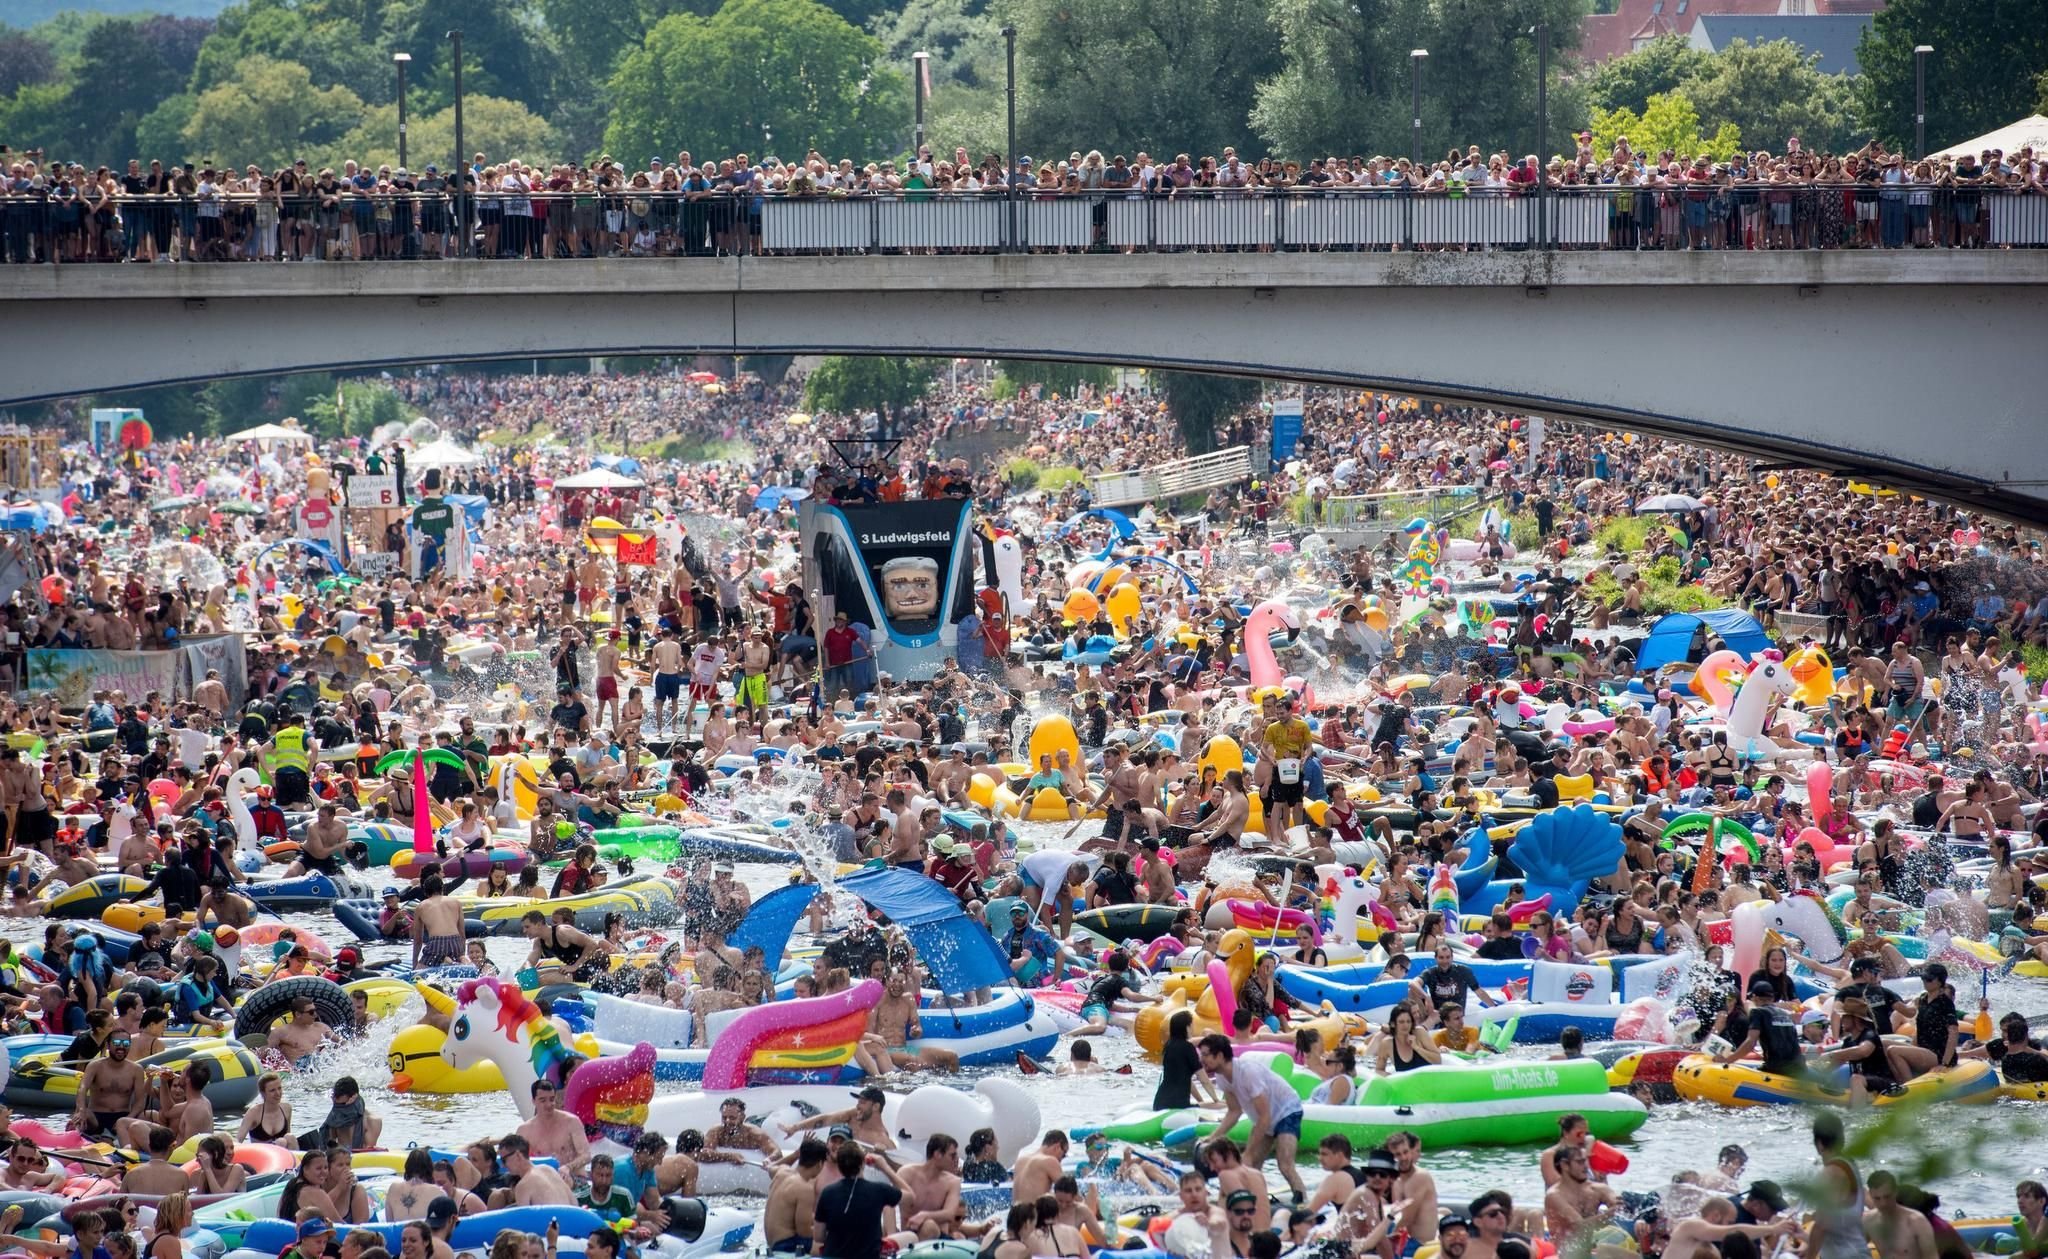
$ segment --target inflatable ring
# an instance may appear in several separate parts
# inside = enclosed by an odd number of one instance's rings
[[[319,1019],[337,1030],[354,1030],[356,1022],[351,997],[342,986],[321,976],[298,976],[269,984],[250,994],[236,1009],[235,1035],[239,1039],[267,1032],[281,1018],[288,1014],[296,1001],[301,998],[313,1000]]]

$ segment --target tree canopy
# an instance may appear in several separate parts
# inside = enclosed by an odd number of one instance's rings
[[[901,70],[881,64],[881,45],[814,0],[730,0],[711,17],[675,12],[655,24],[640,47],[622,58],[610,81],[612,113],[604,134],[604,145],[623,161],[640,162],[649,154],[670,155],[687,146],[701,153],[802,156],[810,147],[838,155],[868,155],[899,150],[910,113],[909,84]]]
[[[935,377],[939,361],[935,359],[845,355],[825,357],[805,380],[804,401],[812,410],[841,414],[853,414],[870,411],[896,413],[924,396]]]
[[[1940,0],[1893,0],[1876,15],[1857,48],[1861,70],[1856,95],[1865,127],[1894,149],[1904,150],[1913,144],[1916,86],[1913,47],[1930,45],[1926,68],[1926,142],[1931,152],[2009,124],[2039,109],[2048,99],[2039,76],[2048,73],[2048,0],[1970,0],[1969,4]]]

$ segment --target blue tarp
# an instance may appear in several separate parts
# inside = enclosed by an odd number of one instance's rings
[[[593,462],[599,467],[606,468],[624,475],[633,475],[641,472],[642,466],[639,460],[630,456],[610,455],[600,455]]]
[[[0,510],[0,529],[27,531],[39,534],[46,531],[59,520],[58,512],[40,503],[31,502],[8,505]]]
[[[1702,624],[1745,660],[1774,645],[1755,617],[1738,609],[1718,609],[1697,614],[1683,613],[1668,614],[1653,625],[1636,663],[1637,669],[1652,670],[1670,664],[1693,660],[1692,639]]]
[[[462,494],[444,494],[443,501],[449,505],[461,508],[471,524],[482,525],[489,505],[485,496]]]
[[[913,947],[942,991],[954,994],[1007,984],[1012,976],[1001,952],[986,928],[964,914],[956,897],[933,879],[904,870],[880,867],[859,870],[839,879],[837,886],[883,912],[904,928]]]
[[[780,968],[783,953],[799,921],[820,890],[815,884],[792,884],[771,891],[754,902],[746,916],[729,935],[726,943],[742,952],[755,945],[761,946],[767,955],[767,970],[771,975]]]

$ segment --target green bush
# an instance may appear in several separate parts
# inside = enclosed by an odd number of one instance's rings
[[[1017,491],[1028,491],[1038,487],[1045,470],[1036,460],[1026,457],[1019,457],[1011,460],[1005,465],[1004,472],[1006,478]]]
[[[1039,474],[1036,487],[1050,494],[1056,494],[1071,486],[1086,484],[1086,475],[1081,469],[1070,466],[1057,466],[1043,469]]]

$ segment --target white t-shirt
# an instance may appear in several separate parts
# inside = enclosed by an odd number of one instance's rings
[[[1303,1109],[1303,1101],[1292,1085],[1283,1080],[1264,1064],[1265,1055],[1236,1057],[1231,1074],[1230,1091],[1240,1110],[1248,1116],[1255,1115],[1254,1100],[1262,1096],[1266,1099],[1269,1119],[1275,1123]]]
[[[177,740],[179,761],[187,769],[198,771],[203,767],[205,757],[212,741],[206,731],[189,727],[184,727],[171,731]]]
[[[726,653],[723,648],[705,646],[697,648],[692,657],[692,681],[700,685],[710,685],[717,680],[718,672],[726,659]]]

